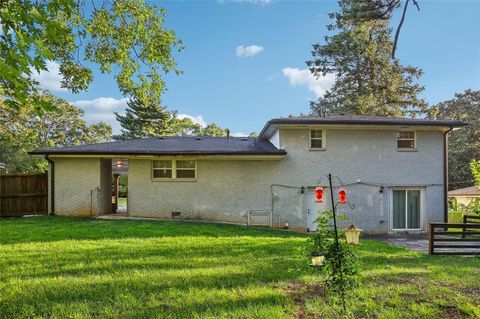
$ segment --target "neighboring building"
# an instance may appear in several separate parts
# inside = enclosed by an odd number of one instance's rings
[[[476,201],[480,201],[480,189],[476,186],[472,186],[470,187],[464,188],[451,191],[448,192],[448,196],[452,201],[453,206],[456,210],[459,204],[462,205],[467,206],[472,202],[476,200]]]
[[[348,194],[348,201],[355,207],[339,206],[340,212],[344,212],[357,226],[371,233],[385,233],[399,231],[426,231],[428,221],[446,221],[446,148],[447,134],[450,130],[464,126],[463,122],[444,120],[400,119],[364,116],[329,116],[325,117],[292,117],[269,120],[257,138],[221,137],[159,137],[34,151],[30,154],[45,155],[50,164],[52,194],[50,208],[55,214],[88,216],[111,213],[112,165],[120,161],[128,164],[128,215],[145,217],[198,219],[280,227],[288,226],[297,230],[315,230],[316,211],[331,209],[328,195],[324,203],[318,204],[312,200],[315,186],[327,186],[326,174],[331,173],[339,177]],[[334,179],[336,193],[340,182]]]

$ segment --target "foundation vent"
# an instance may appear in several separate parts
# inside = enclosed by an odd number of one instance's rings
[[[181,212],[172,212],[171,214],[171,218],[174,219],[181,219],[182,217],[182,216]]]

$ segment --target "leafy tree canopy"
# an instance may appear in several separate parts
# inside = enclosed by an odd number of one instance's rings
[[[472,160],[470,164],[470,167],[473,175],[475,179],[475,183],[478,188],[480,188],[480,160]]]
[[[454,189],[466,187],[473,185],[473,176],[469,166],[471,161],[475,159],[480,159],[480,91],[466,90],[464,93],[455,93],[455,98],[439,103],[431,108],[430,113],[430,118],[443,119],[455,119],[469,123],[467,127],[449,132],[449,189]]]
[[[33,106],[39,111],[50,110],[55,106],[50,99],[41,99],[38,84],[32,77],[33,72],[46,70],[46,61],[57,61],[60,65],[60,72],[63,77],[62,86],[76,93],[87,89],[92,80],[92,71],[87,65],[92,62],[98,65],[103,73],[113,73],[118,86],[123,95],[135,98],[145,103],[149,100],[159,101],[165,87],[162,74],[172,71],[179,73],[171,49],[183,47],[174,32],[164,27],[165,9],[160,9],[141,0],[114,0],[92,1],[93,9],[88,8],[85,1],[63,0],[5,0],[0,2],[0,84],[4,91],[4,104],[11,107]]]
[[[329,74],[336,74],[336,80],[332,88],[316,101],[311,103],[312,114],[335,113],[362,114],[399,117],[412,116],[424,113],[427,108],[426,102],[417,96],[425,89],[415,81],[422,75],[422,71],[415,67],[402,65],[399,60],[391,57],[392,47],[391,32],[388,19],[382,20],[362,20],[351,14],[358,3],[353,0],[341,0],[340,5],[340,11],[329,15],[335,21],[328,26],[328,30],[337,32],[331,36],[325,36],[325,44],[314,44],[312,54],[314,58],[306,63],[314,76],[319,77]]]
[[[45,103],[56,106],[53,111],[47,111],[41,116],[32,108],[24,108],[16,109],[5,107],[4,101],[0,100],[0,161],[5,162],[9,173],[19,173],[37,171],[43,171],[48,166],[44,160],[27,154],[27,152],[37,148],[57,147],[111,141],[111,127],[103,122],[88,126],[82,118],[83,111],[63,100],[48,94],[43,94],[35,98]]]

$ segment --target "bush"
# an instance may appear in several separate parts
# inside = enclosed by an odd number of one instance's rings
[[[347,293],[357,286],[359,282],[358,275],[358,260],[356,255],[352,250],[351,246],[347,244],[343,237],[343,231],[338,228],[338,246],[335,240],[334,231],[332,224],[333,213],[330,211],[320,213],[316,221],[317,225],[317,230],[311,238],[309,247],[311,254],[320,253],[324,254],[325,258],[324,266],[322,268],[322,273],[325,277],[326,288],[332,293],[339,295],[342,301],[344,311],[346,299],[348,298]],[[338,215],[339,219],[343,219],[343,215]]]
[[[456,208],[453,208],[449,209],[448,214],[448,222],[451,223],[462,223],[463,221],[463,215],[469,215],[480,216],[480,200],[474,200],[468,205],[467,206],[459,204]]]

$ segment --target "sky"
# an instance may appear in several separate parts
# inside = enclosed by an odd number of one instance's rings
[[[174,30],[186,48],[175,55],[178,66],[184,73],[179,76],[169,74],[165,76],[167,88],[162,103],[170,110],[176,110],[182,116],[191,117],[194,122],[204,125],[215,123],[239,136],[255,131],[259,132],[268,119],[291,115],[309,114],[309,101],[321,97],[334,81],[334,76],[328,76],[318,79],[314,78],[306,68],[305,62],[311,58],[312,43],[323,43],[324,36],[329,34],[325,26],[329,23],[328,13],[336,11],[339,6],[335,1],[224,0],[213,1],[156,1],[151,3],[167,9],[165,26]],[[425,72],[419,82],[426,87],[422,96],[430,105],[453,98],[455,93],[469,89],[480,90],[480,0],[469,1],[421,0],[419,13],[412,5],[409,9],[400,37],[397,55],[402,64],[420,67]],[[112,112],[124,113],[126,101],[117,88],[113,75],[103,74],[97,68],[93,67],[94,79],[88,91],[77,94],[71,94],[60,87],[59,64],[48,62],[49,71],[35,75],[41,85],[85,111],[84,117],[88,124],[104,121],[112,125],[114,133],[119,133],[120,128]],[[398,21],[399,9],[392,22],[393,27]]]

